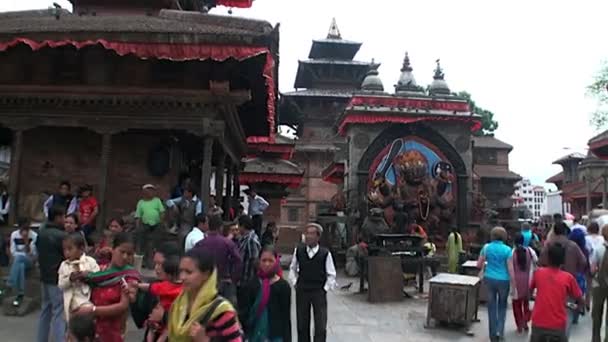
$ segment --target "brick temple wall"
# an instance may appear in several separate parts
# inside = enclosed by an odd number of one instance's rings
[[[40,195],[44,191],[53,193],[61,180],[70,180],[74,192],[78,186],[88,183],[94,186],[94,192],[98,191],[100,172],[101,136],[89,130],[72,128],[44,128],[31,129],[24,133],[22,162],[20,180],[20,213],[24,213],[26,198]],[[133,133],[129,132],[113,136],[109,170],[107,195],[108,217],[128,214],[133,211],[140,196],[142,184],[153,183],[159,187],[160,198],[166,198],[177,179],[177,167],[172,167],[169,173],[163,177],[155,177],[150,175],[147,167],[148,153],[160,140],[159,134]]]

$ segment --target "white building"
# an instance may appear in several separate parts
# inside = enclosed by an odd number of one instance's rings
[[[514,200],[514,206],[526,206],[533,215],[533,219],[538,220],[544,214],[546,195],[547,197],[545,187],[531,184],[529,179],[525,178],[515,184],[515,190],[513,198]]]
[[[545,211],[541,214],[546,215],[553,215],[558,213],[563,215],[570,212],[570,203],[564,203],[562,199],[562,191],[549,191],[547,194],[545,204]]]

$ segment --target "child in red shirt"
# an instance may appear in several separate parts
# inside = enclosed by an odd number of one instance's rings
[[[80,188],[81,194],[81,198],[78,205],[78,211],[79,219],[81,226],[86,238],[89,239],[90,234],[94,232],[95,228],[95,221],[99,211],[97,199],[93,196],[92,191],[92,186],[87,184]]]
[[[160,281],[151,284],[143,283],[138,283],[138,288],[144,291],[148,291],[153,295],[159,298],[159,303],[155,309],[156,310],[160,309],[161,306],[165,313],[169,312],[172,304],[182,291],[182,285],[179,281],[179,259],[176,257],[171,257],[166,259],[162,266],[158,265],[154,267],[159,267],[163,269],[157,269],[156,271],[159,276]],[[156,321],[148,321],[147,323],[150,327],[148,334],[152,336],[159,335],[161,336],[157,339],[151,339],[149,335],[146,340],[155,341],[165,341],[167,338],[167,327],[160,322]]]
[[[531,342],[539,342],[548,340],[567,342],[567,300],[571,298],[576,300],[579,308],[583,307],[582,293],[574,277],[569,273],[561,270],[560,266],[564,264],[565,258],[565,248],[560,244],[553,244],[548,247],[549,267],[541,267],[534,274],[530,285],[531,291],[538,289],[532,314],[532,325]]]

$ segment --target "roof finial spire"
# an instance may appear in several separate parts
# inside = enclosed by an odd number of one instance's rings
[[[327,37],[327,39],[342,39],[339,28],[338,29],[337,23],[335,17],[331,19],[332,20],[329,31]]]
[[[433,81],[429,88],[429,93],[432,95],[450,95],[451,93],[450,89],[447,84],[444,78],[444,74],[440,64],[440,59],[436,59],[436,68],[434,72]]]
[[[413,71],[413,68],[411,66],[408,52],[406,52],[404,58],[402,67],[400,71],[403,72],[409,72]]]
[[[440,59],[437,59],[436,62],[436,66],[435,73],[433,78],[437,80],[444,80],[444,74],[440,64]]]
[[[408,52],[406,52],[404,58],[400,76],[396,86],[395,87],[396,94],[401,95],[418,94],[423,92],[422,88],[417,85],[415,78],[412,72],[413,70],[412,66],[411,66]]]

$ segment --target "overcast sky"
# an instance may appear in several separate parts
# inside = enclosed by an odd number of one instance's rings
[[[292,91],[298,60],[307,58],[311,40],[325,37],[332,17],[336,17],[343,38],[364,43],[356,59],[368,61],[374,58],[383,64],[379,70],[386,89],[393,91],[405,51],[409,52],[415,75],[419,84],[426,85],[432,80],[434,61],[440,58],[449,85],[453,91],[465,90],[471,93],[478,105],[494,112],[500,125],[496,137],[515,146],[510,156],[511,169],[539,184],[561,169],[550,163],[565,154],[576,151],[586,153],[586,143],[595,132],[589,125],[589,115],[595,103],[585,97],[585,89],[602,60],[608,59],[608,48],[605,16],[608,11],[608,1],[598,0],[559,1],[535,0],[488,1],[484,0],[439,1],[427,0],[256,0],[252,9],[234,10],[234,15],[258,18],[281,24],[280,59],[280,90]],[[0,11],[46,8],[54,1],[34,0],[0,0]],[[61,5],[70,9],[68,0],[55,0]],[[226,14],[227,8],[216,8],[213,13]]]

